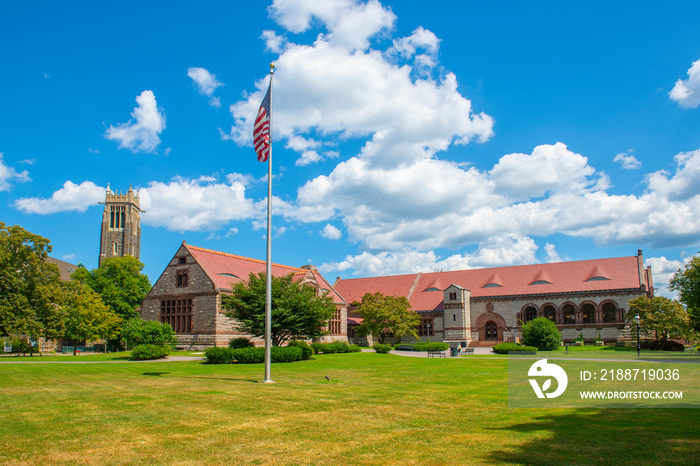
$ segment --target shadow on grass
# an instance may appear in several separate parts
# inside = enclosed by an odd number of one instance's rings
[[[513,442],[513,448],[492,452],[488,456],[493,462],[516,464],[697,464],[700,441],[697,434],[697,411],[693,409],[588,409],[576,411],[570,414],[532,416],[530,421],[494,430],[511,431],[514,437],[522,437],[526,439],[523,443]]]
[[[172,373],[168,372],[145,372],[141,374],[144,376],[158,377],[168,375],[175,378],[190,379],[198,379],[217,380],[234,381],[239,382],[258,383],[262,381],[243,378],[227,377],[206,376],[190,375],[192,376],[174,375],[169,375]]]
[[[141,375],[148,376],[159,376],[169,374],[169,372],[146,372]]]

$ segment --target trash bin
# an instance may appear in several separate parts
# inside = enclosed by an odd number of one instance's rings
[[[451,346],[450,349],[451,353],[451,357],[457,357],[458,355],[458,348],[454,346]]]

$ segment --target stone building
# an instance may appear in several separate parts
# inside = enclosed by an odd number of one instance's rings
[[[233,284],[246,281],[251,273],[257,274],[265,272],[267,262],[189,245],[184,241],[141,305],[141,318],[169,323],[175,330],[179,346],[197,348],[218,345],[227,345],[230,340],[238,336],[248,336],[236,331],[234,323],[222,313],[221,300],[222,294],[230,292]],[[293,275],[297,279],[314,287],[319,294],[329,294],[333,299],[337,311],[327,326],[329,333],[323,340],[347,340],[347,304],[324,277],[312,266],[294,267],[276,264],[272,264],[272,275],[277,276]]]
[[[131,256],[140,259],[140,239],[141,235],[140,220],[140,201],[139,194],[134,192],[131,186],[126,194],[113,193],[108,185],[106,192],[100,238],[100,250],[98,267],[105,258],[114,257]]]
[[[561,332],[563,341],[568,343],[583,337],[584,342],[603,341],[607,344],[623,343],[631,339],[630,328],[625,319],[630,300],[640,296],[653,296],[653,282],[650,268],[644,269],[642,251],[638,250],[638,256],[518,266],[340,280],[333,285],[348,303],[361,300],[364,293],[378,293],[407,297],[412,307],[421,317],[419,332],[422,340],[443,341],[452,344],[489,345],[518,338],[522,323],[538,317],[545,317],[553,321]],[[353,326],[362,322],[350,306],[348,335],[353,338]]]

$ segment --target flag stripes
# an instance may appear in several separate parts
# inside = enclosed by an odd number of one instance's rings
[[[266,162],[268,158],[270,150],[270,112],[271,90],[271,82],[270,85],[259,109],[259,111],[255,121],[253,134],[254,138],[254,146],[257,157],[260,162]]]

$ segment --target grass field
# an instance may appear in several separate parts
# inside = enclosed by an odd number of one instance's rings
[[[264,372],[261,365],[206,365],[197,361],[105,364],[0,364],[0,463],[11,464],[443,464],[698,464],[700,411],[696,409],[561,409],[557,410],[507,409],[507,360],[480,358],[427,359],[368,353],[318,355],[310,361],[272,365],[273,384],[260,384]]]

